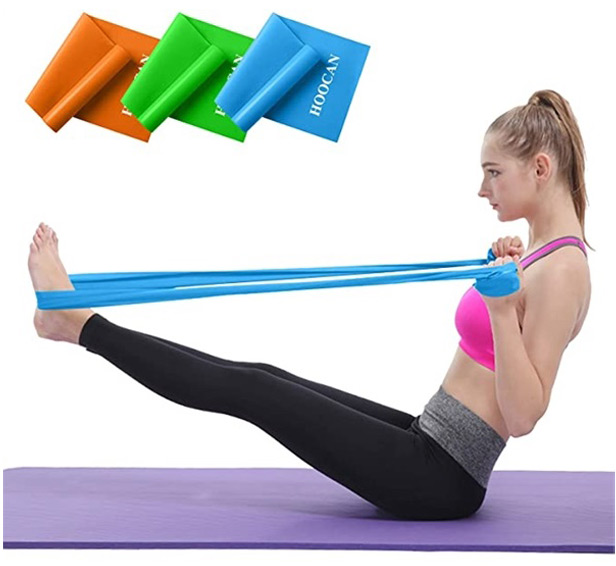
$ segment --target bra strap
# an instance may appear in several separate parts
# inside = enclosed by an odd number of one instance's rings
[[[524,269],[531,265],[540,259],[565,246],[572,245],[578,247],[587,256],[586,248],[583,241],[574,236],[567,236],[558,238],[546,244],[527,257],[522,259],[521,263]]]

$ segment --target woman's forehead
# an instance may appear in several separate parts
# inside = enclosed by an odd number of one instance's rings
[[[498,146],[493,136],[487,135],[484,140],[481,150],[481,160],[482,164],[486,162],[496,162],[505,160],[506,156]]]

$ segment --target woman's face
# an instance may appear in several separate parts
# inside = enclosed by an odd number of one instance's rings
[[[483,178],[478,195],[486,198],[497,212],[499,221],[512,221],[526,216],[526,212],[536,193],[536,186],[534,182],[534,171],[532,166],[527,166],[518,160],[502,152],[499,148],[493,135],[489,134],[485,137],[481,152],[481,161],[483,173]]]

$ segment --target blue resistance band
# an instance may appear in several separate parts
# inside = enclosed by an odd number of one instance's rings
[[[131,272],[74,274],[69,276],[75,290],[36,291],[38,309],[51,310],[124,305],[228,295],[337,287],[387,284],[452,279],[476,279],[474,286],[481,294],[488,296],[503,296],[516,292],[520,286],[516,263],[511,262],[498,266],[464,270],[398,274],[346,279],[330,279],[334,277],[363,275],[469,266],[480,266],[496,259],[490,248],[487,259],[410,264],[254,270],[194,272]],[[260,281],[306,279],[330,277],[326,280],[282,283],[254,283]]]
[[[368,54],[369,46],[278,15],[272,14],[245,54],[241,62],[220,91],[215,101],[232,121],[243,131],[247,131],[262,117],[335,141],[338,140]]]

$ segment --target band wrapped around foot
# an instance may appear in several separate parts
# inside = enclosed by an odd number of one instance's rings
[[[490,250],[487,259],[424,263],[307,268],[196,272],[130,272],[75,274],[69,276],[75,290],[36,291],[38,309],[46,310],[80,308],[134,304],[226,295],[385,284],[456,279],[476,279],[475,288],[485,296],[503,296],[516,292],[520,286],[516,263],[512,262],[500,266],[484,267],[495,258]],[[453,270],[449,267],[484,266],[479,268]]]

